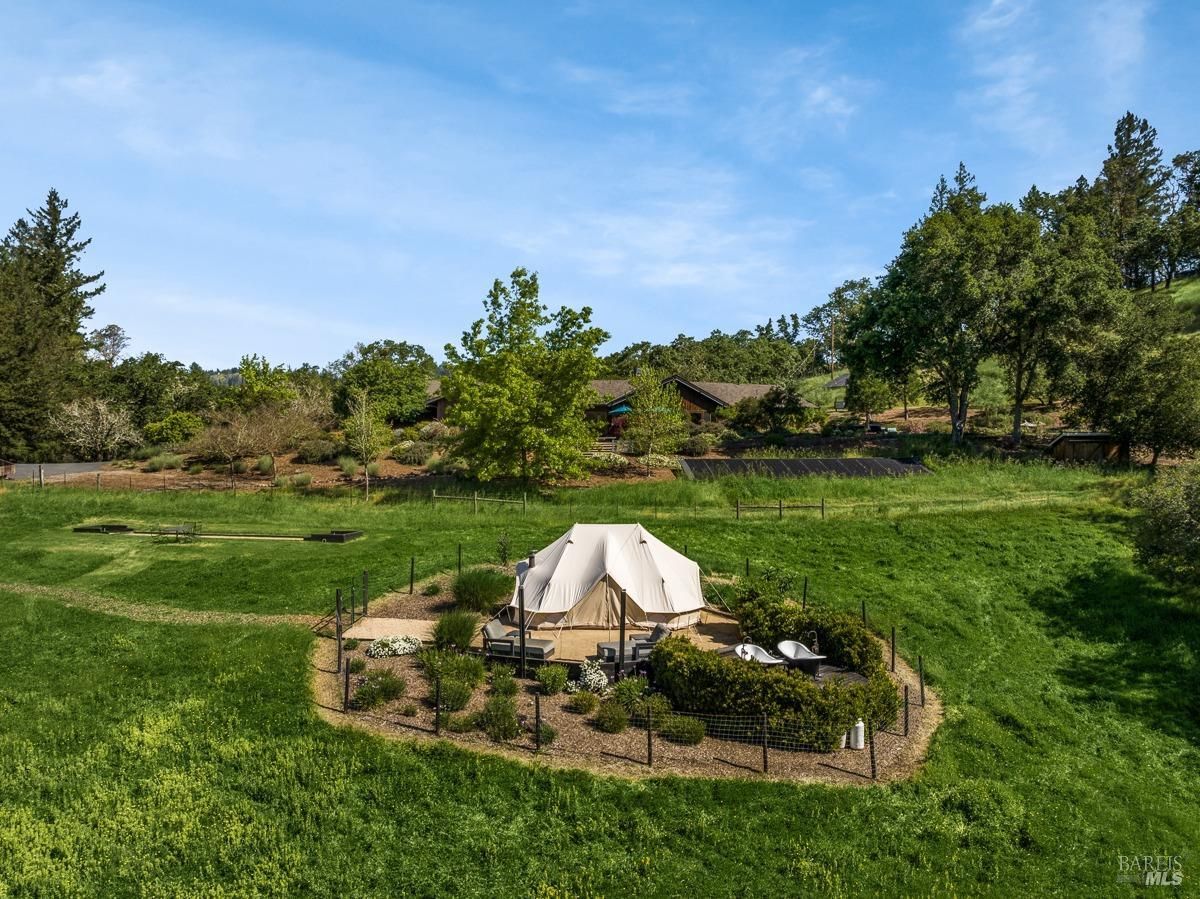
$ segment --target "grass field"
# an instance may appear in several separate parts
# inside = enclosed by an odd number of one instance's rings
[[[0,895],[491,894],[528,895],[996,894],[1119,895],[1117,854],[1182,854],[1187,894],[1200,842],[1199,609],[1140,572],[1131,559],[1120,495],[1132,478],[1036,466],[960,463],[912,480],[628,484],[539,500],[524,517],[507,509],[483,514],[387,498],[375,504],[285,496],[139,495],[22,489],[0,494],[0,633]],[[558,535],[570,520],[614,520],[638,520],[712,569],[735,573],[747,557],[809,575],[817,601],[851,610],[866,598],[875,627],[899,626],[902,654],[920,655],[948,710],[922,773],[914,781],[859,789],[740,781],[620,780],[529,767],[452,748],[397,743],[327,725],[313,710],[308,683],[312,635],[301,626],[135,621],[56,603],[53,590],[83,591],[162,609],[314,614],[328,608],[331,588],[369,567],[377,584],[407,585],[408,557],[418,557],[418,576],[451,567],[459,540],[469,561],[495,557],[497,535],[507,530],[515,556]],[[70,533],[70,526],[88,518],[286,531],[362,526],[368,537],[347,545],[221,542],[180,544]],[[776,498],[827,497],[830,516],[823,522],[808,513],[733,521],[732,497]]]

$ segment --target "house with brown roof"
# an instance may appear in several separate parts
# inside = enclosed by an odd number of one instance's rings
[[[664,379],[663,383],[673,383],[678,391],[685,411],[694,423],[710,421],[718,410],[734,405],[744,400],[761,398],[777,385],[770,384],[746,384],[704,381],[691,381],[676,375]],[[612,422],[631,411],[632,385],[628,379],[603,379],[591,381],[591,385],[601,399],[586,412],[589,419]],[[427,417],[439,420],[445,416],[446,402],[440,393],[440,380],[431,380],[427,386]],[[808,407],[816,408],[812,403],[806,403]]]

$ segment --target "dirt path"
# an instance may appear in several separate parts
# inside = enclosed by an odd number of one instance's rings
[[[322,620],[319,616],[305,615],[276,615],[210,610],[191,610],[168,606],[140,604],[68,587],[24,584],[0,583],[0,591],[25,596],[32,596],[51,600],[67,606],[152,623],[183,624],[230,624],[267,626],[287,624],[312,628]]]

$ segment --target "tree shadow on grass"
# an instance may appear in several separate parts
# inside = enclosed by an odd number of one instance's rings
[[[1078,690],[1086,702],[1114,707],[1119,714],[1137,718],[1164,733],[1200,744],[1200,669],[1195,658],[1200,650],[1200,607],[1129,564],[1111,561],[1097,564],[1067,581],[1059,589],[1045,590],[1031,597],[1031,605],[1049,617],[1051,635],[1086,642],[1090,649],[1065,655],[1056,672],[1062,682]]]

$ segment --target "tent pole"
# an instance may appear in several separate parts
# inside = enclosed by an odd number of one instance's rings
[[[620,602],[619,641],[618,646],[618,671],[617,669],[615,680],[620,680],[623,674],[625,655],[627,590],[623,587],[621,591]]]
[[[519,614],[519,645],[520,651],[519,674],[523,679],[526,675],[526,614],[524,588],[522,583],[518,590]]]

